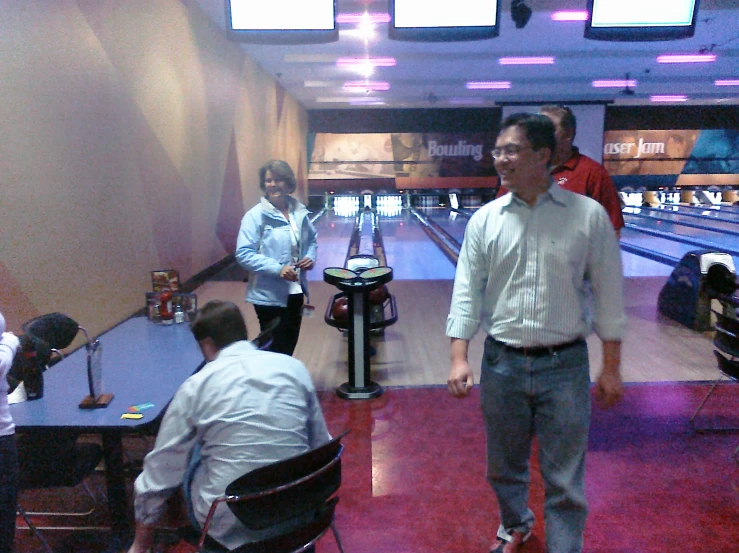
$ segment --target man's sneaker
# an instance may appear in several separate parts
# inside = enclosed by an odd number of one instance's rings
[[[510,534],[512,539],[508,540],[499,536],[491,549],[490,553],[518,553],[523,545],[531,536],[531,532],[526,533],[516,532],[515,531]]]

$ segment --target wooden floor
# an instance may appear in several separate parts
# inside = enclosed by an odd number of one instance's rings
[[[399,318],[397,323],[387,328],[384,336],[372,339],[378,353],[372,359],[372,380],[384,386],[417,386],[446,384],[449,367],[449,341],[445,334],[445,325],[453,284],[451,280],[396,280],[387,285],[397,301]],[[683,327],[659,314],[656,307],[657,296],[667,277],[633,277],[625,279],[625,300],[628,319],[628,331],[623,347],[623,374],[625,382],[700,381],[715,379],[717,375],[711,333],[700,333]],[[308,368],[318,389],[332,389],[347,381],[347,341],[338,330],[325,323],[323,316],[331,296],[337,289],[323,282],[310,282],[311,300],[316,307],[315,316],[305,319],[295,354]],[[196,290],[200,304],[212,299],[231,300],[243,306],[250,335],[255,337],[259,329],[252,305],[244,303],[245,283],[240,280],[211,280]],[[470,360],[478,383],[484,333],[478,334],[470,345]],[[599,340],[593,335],[588,340],[590,347],[592,374],[599,370],[601,357]]]

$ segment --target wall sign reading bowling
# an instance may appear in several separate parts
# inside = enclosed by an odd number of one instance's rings
[[[389,293],[385,285],[393,279],[393,272],[391,267],[377,267],[359,271],[354,271],[343,268],[328,268],[324,270],[324,281],[337,287],[341,292],[334,295],[328,305],[324,319],[328,325],[348,331],[348,363],[349,381],[341,385],[337,390],[337,395],[345,399],[366,399],[380,396],[383,392],[382,386],[370,380],[370,330],[380,329],[393,324],[397,321],[397,309],[394,296]],[[372,304],[382,306],[384,316],[378,320],[371,319],[371,308]]]
[[[344,186],[356,186],[356,180],[377,181],[382,183],[381,188],[393,187],[398,190],[432,188],[475,188],[496,187],[498,182],[491,155],[495,137],[494,133],[381,133],[346,134],[318,133],[313,140],[310,153],[309,178],[311,190],[328,189],[340,192]]]

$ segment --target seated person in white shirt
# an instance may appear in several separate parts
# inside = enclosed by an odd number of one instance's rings
[[[191,324],[191,328],[207,362],[203,369],[187,379],[176,393],[163,419],[154,448],[145,458],[143,472],[135,481],[135,504],[136,536],[128,553],[144,553],[152,547],[155,526],[164,512],[167,499],[179,490],[183,490],[193,523],[201,529],[212,503],[233,480],[259,467],[300,454],[328,442],[330,438],[311,378],[304,365],[290,356],[258,350],[247,339],[246,325],[238,306],[230,302],[214,300],[207,303],[199,310]],[[226,505],[220,505],[209,530],[209,537],[229,549],[257,539],[235,518]]]
[[[0,477],[0,553],[10,553],[13,549],[16,513],[16,502],[19,478],[15,429],[8,405],[8,383],[6,379],[7,375],[19,346],[19,339],[11,332],[5,332],[6,326],[4,317],[0,312],[0,469],[3,473]]]

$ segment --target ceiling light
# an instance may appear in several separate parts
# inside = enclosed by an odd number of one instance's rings
[[[358,98],[343,96],[337,97],[316,97],[315,100],[318,103],[348,103]]]
[[[367,58],[340,58],[336,60],[337,66],[347,68],[364,66],[381,67],[391,67],[396,65],[396,59],[391,57],[373,58],[365,57]]]
[[[454,105],[485,105],[485,99],[480,97],[452,97],[447,100],[447,103]]]
[[[722,80],[720,79],[714,81],[715,86],[739,86],[739,79],[726,79]]]
[[[713,62],[717,59],[715,54],[668,54],[666,55],[661,55],[657,57],[657,63],[700,63]]]
[[[511,89],[511,81],[473,81],[465,83],[466,88],[470,90],[492,90]]]
[[[685,95],[653,95],[649,97],[651,102],[684,102],[688,100],[688,97]]]
[[[515,27],[519,29],[526,26],[532,15],[532,10],[525,4],[523,0],[513,0],[511,4],[511,16],[515,24]]]
[[[555,58],[551,56],[546,56],[542,57],[503,57],[498,59],[499,65],[543,65],[554,64]]]
[[[355,98],[348,101],[349,105],[370,106],[382,106],[386,105],[386,101],[374,98]]]
[[[373,24],[378,24],[387,23],[390,21],[390,17],[389,13],[371,13],[365,12],[363,13],[344,13],[336,15],[336,22],[344,24],[360,24],[366,21],[368,21]]]
[[[371,92],[372,91],[385,91],[390,89],[390,86],[388,82],[368,81],[352,81],[348,82],[345,82],[343,86],[344,90],[351,91]]]
[[[632,88],[637,86],[637,80],[625,80],[596,80],[592,81],[592,87],[597,88],[611,88],[632,87]]]
[[[559,11],[551,13],[551,19],[554,21],[587,21],[589,13],[586,11],[569,11]]]

